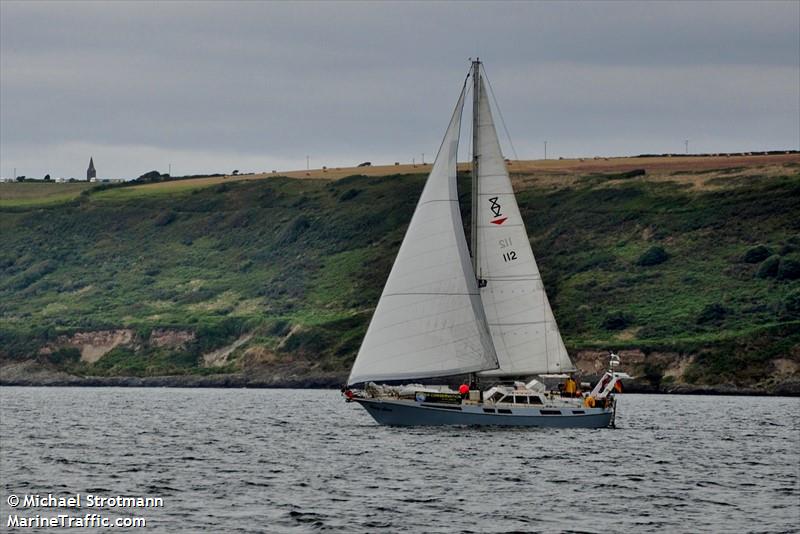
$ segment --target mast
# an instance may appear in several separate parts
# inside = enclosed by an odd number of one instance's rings
[[[478,280],[482,279],[479,270],[477,235],[478,219],[478,175],[479,171],[478,136],[480,89],[480,61],[477,57],[472,63],[473,87],[473,107],[472,148],[473,152],[472,159],[471,182],[471,246],[473,269]]]
[[[477,57],[472,63],[473,85],[473,98],[472,151],[471,190],[471,247],[473,271],[478,281],[478,287],[481,288],[481,276],[479,272],[478,245],[478,199],[479,195],[478,182],[479,163],[478,144],[479,107],[480,99],[480,61]],[[477,382],[477,374],[470,372],[469,381],[471,389]]]

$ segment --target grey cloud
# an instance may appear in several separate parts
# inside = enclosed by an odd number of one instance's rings
[[[204,153],[203,162],[212,162],[215,151],[227,162],[232,154],[304,165],[308,152],[335,165],[366,159],[409,160],[413,155],[435,150],[467,67],[467,56],[481,53],[521,157],[539,157],[541,139],[550,138],[556,155],[616,154],[677,150],[683,137],[697,138],[709,151],[797,147],[800,142],[800,5],[796,2],[540,2],[532,3],[462,2],[423,3],[267,2],[1,2],[0,6],[0,175],[9,175],[12,165],[34,174],[49,171],[30,158],[37,148],[67,154],[65,147],[153,147],[145,153]],[[113,171],[129,177],[137,172],[126,159]]]

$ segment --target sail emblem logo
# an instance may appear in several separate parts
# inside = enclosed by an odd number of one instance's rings
[[[493,197],[489,199],[490,204],[490,208],[495,218],[496,219],[489,221],[493,224],[500,225],[504,223],[507,219],[507,217],[502,217],[501,208],[500,204],[498,202],[499,197]]]

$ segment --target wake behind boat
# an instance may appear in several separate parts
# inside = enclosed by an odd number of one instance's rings
[[[556,324],[517,204],[498,139],[480,64],[476,59],[465,82],[438,153],[349,376],[345,397],[364,406],[378,423],[393,425],[484,425],[574,427],[598,428],[613,425],[615,410],[614,391],[622,375],[613,369],[619,361],[614,354],[608,371],[589,394],[578,393],[577,383],[568,378],[564,394],[547,391],[542,382],[530,378],[541,375],[567,376],[575,371]],[[456,164],[463,106],[470,76],[473,83],[473,128],[471,248],[467,244],[458,202]],[[380,386],[376,383],[411,381],[470,374],[471,382],[455,391],[446,386]],[[482,391],[478,380],[491,381],[495,384]],[[528,376],[527,382],[513,381]]]

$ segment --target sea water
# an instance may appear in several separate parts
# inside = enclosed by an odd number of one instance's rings
[[[103,521],[122,521],[114,532],[511,532],[797,532],[800,525],[800,399],[620,394],[616,429],[593,430],[471,428],[395,428],[378,426],[358,404],[346,404],[336,390],[303,390],[122,388],[28,388],[0,387],[0,446],[2,490],[0,531],[23,531],[19,519],[45,521],[60,515],[79,519],[91,530]],[[124,528],[143,518],[146,526]]]

